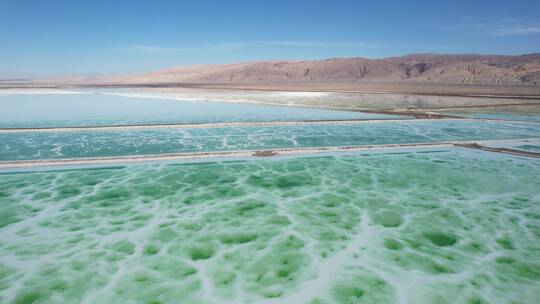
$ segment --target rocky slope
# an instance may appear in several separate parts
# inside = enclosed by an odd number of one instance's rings
[[[195,83],[273,83],[296,82],[314,83],[399,82],[409,82],[476,85],[489,85],[540,86],[540,53],[516,56],[415,54],[406,56],[378,59],[354,58],[336,58],[321,60],[299,61],[266,61],[219,65],[182,66],[144,74],[87,78],[66,78],[62,81],[80,83],[161,83],[172,82]]]

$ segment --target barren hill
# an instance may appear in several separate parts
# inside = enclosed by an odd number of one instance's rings
[[[134,75],[103,76],[97,77],[68,77],[54,80],[61,83],[88,84],[116,83],[121,84],[184,83],[197,83],[201,84],[216,83],[225,84],[229,83],[244,84],[277,83],[344,83],[403,82],[449,84],[508,86],[540,86],[540,53],[516,56],[480,55],[458,55],[418,54],[380,59],[352,58],[334,58],[322,60],[296,61],[265,61],[218,65],[205,65],[183,66]]]

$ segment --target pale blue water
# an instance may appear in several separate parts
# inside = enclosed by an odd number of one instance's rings
[[[149,98],[134,98],[109,95],[87,93],[89,94],[41,95],[10,95],[0,96],[0,127],[43,127],[105,125],[191,123],[255,121],[321,120],[354,119],[381,119],[408,118],[400,116],[341,111],[336,111],[308,108],[231,103],[204,101],[184,101]]]

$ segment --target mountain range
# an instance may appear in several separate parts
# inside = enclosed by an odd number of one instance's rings
[[[433,83],[455,85],[533,86],[540,86],[540,53],[515,56],[463,54],[458,55],[440,54],[417,54],[379,59],[355,58],[333,58],[321,60],[281,61],[260,61],[229,64],[181,66],[144,73],[127,75],[97,76],[90,77],[80,76],[59,77],[40,81],[79,84],[146,84],[169,83],[193,83],[206,84],[213,83],[228,84],[232,83],[243,84],[274,83],[337,83],[402,82]]]

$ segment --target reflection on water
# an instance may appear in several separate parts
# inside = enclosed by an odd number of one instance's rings
[[[64,126],[113,125],[165,123],[188,123],[254,121],[318,120],[347,119],[378,119],[405,118],[400,116],[338,111],[280,106],[272,106],[204,101],[186,101],[144,98],[133,98],[121,96],[87,93],[89,94],[25,95],[12,95],[0,96],[0,127],[41,127]]]

